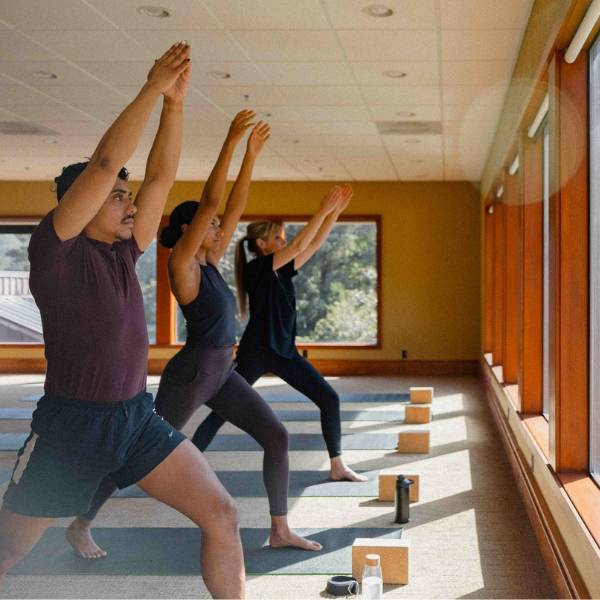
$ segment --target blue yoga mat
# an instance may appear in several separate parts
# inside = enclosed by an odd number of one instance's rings
[[[340,416],[342,421],[346,422],[361,421],[374,421],[387,422],[402,421],[405,415],[403,410],[395,411],[376,411],[362,410],[360,411],[341,411]],[[320,421],[320,412],[317,410],[307,410],[279,409],[274,412],[281,421]],[[31,419],[34,408],[0,408],[0,420],[26,420]]]
[[[198,556],[201,534],[197,528],[94,528],[94,536],[99,545],[107,550],[109,555],[106,559],[90,560],[78,558],[64,540],[64,528],[51,528],[45,534],[29,556],[10,570],[9,574],[28,575],[88,575],[171,576],[196,575],[200,573]],[[269,529],[241,529],[241,535],[247,574],[324,574],[350,574],[352,565],[351,548],[354,538],[399,538],[402,533],[400,528],[343,528],[339,529],[298,529],[298,533],[320,542],[324,546],[321,552],[304,551],[299,549],[286,548],[272,549],[266,545],[269,533]]]
[[[289,497],[371,497],[378,496],[378,470],[360,472],[369,478],[368,482],[360,483],[344,481],[332,481],[328,479],[328,473],[323,471],[290,471]],[[227,490],[233,497],[266,497],[262,471],[217,471],[216,475]],[[137,486],[133,485],[115,493],[114,497],[127,498],[147,497],[146,493]]]

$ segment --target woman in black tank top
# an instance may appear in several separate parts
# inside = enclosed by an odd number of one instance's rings
[[[200,406],[206,404],[217,414],[252,436],[264,448],[263,475],[270,506],[271,520],[271,547],[295,546],[308,550],[321,550],[321,544],[301,537],[290,530],[287,521],[287,507],[289,482],[288,439],[287,431],[264,400],[234,369],[233,356],[235,332],[236,300],[217,267],[226,250],[246,205],[254,162],[270,134],[270,127],[261,121],[254,127],[248,139],[247,148],[238,177],[230,192],[222,222],[215,216],[224,192],[228,169],[235,146],[252,124],[254,111],[242,111],[235,118],[214,169],[206,183],[200,202],[188,201],[177,206],[172,213],[168,227],[162,232],[160,242],[172,250],[169,260],[169,275],[171,288],[186,318],[187,334],[185,346],[167,363],[162,376],[156,400],[156,412],[178,429],[182,429]]]
[[[330,458],[330,476],[332,480],[367,481],[366,477],[356,473],[345,464],[342,456],[340,411],[338,394],[309,362],[298,354],[295,344],[296,326],[296,302],[293,280],[299,268],[309,260],[323,243],[343,210],[347,207],[352,195],[351,186],[334,187],[324,199],[320,209],[288,246],[285,241],[285,232],[280,224],[268,221],[258,221],[248,225],[246,237],[239,242],[236,254],[236,275],[241,314],[245,315],[249,298],[250,317],[238,348],[236,369],[251,386],[263,375],[269,372],[281,377],[284,381],[305,395],[317,405],[320,410],[322,432]],[[205,419],[196,432],[195,443],[202,450],[206,449],[225,420],[214,412]],[[256,257],[249,263],[246,259],[246,250]]]

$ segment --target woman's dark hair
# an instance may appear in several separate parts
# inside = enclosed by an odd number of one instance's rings
[[[235,275],[239,306],[242,319],[246,318],[248,310],[247,299],[247,291],[244,284],[244,269],[247,263],[246,249],[255,255],[259,255],[259,249],[256,240],[261,239],[266,240],[273,231],[280,231],[282,227],[281,223],[263,220],[250,223],[247,226],[246,236],[239,241],[236,246],[235,259]]]
[[[60,201],[61,199],[73,183],[85,169],[88,165],[90,161],[88,161],[71,164],[63,168],[61,174],[55,178],[57,201]],[[118,177],[123,180],[127,181],[129,177],[129,171],[124,167],[122,167],[118,174]]]
[[[159,239],[159,243],[166,248],[173,248],[183,233],[181,227],[185,224],[190,224],[199,206],[199,201],[189,200],[178,205],[172,212],[170,216],[168,225],[162,229]]]

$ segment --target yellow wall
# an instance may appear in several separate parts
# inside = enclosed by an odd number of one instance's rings
[[[355,182],[355,195],[347,214],[376,214],[382,217],[382,267],[383,347],[377,350],[311,350],[310,356],[314,358],[332,358],[396,360],[401,359],[401,350],[406,349],[411,360],[474,360],[479,356],[480,296],[480,248],[479,189],[475,184],[463,182],[425,183]],[[311,182],[254,182],[251,189],[247,212],[255,214],[306,214],[315,210],[321,197],[331,184]],[[0,182],[0,216],[42,215],[55,205],[51,185],[46,182]],[[171,192],[166,213],[181,200],[199,197],[202,184],[191,182],[177,182]],[[0,348],[0,357],[40,355],[31,349],[18,351]],[[168,356],[170,351],[156,349],[151,352],[152,357]]]

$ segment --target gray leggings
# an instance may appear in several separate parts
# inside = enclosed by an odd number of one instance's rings
[[[155,407],[157,413],[178,429],[182,429],[201,405],[206,404],[219,416],[251,435],[264,448],[263,467],[263,477],[269,501],[271,516],[287,515],[289,476],[288,445],[288,432],[264,399],[233,369],[233,349],[229,347],[198,348],[185,346],[167,364],[160,381]],[[100,508],[117,487],[111,480],[105,480],[99,489],[89,511],[84,517],[92,521]]]

